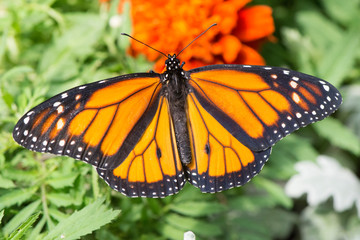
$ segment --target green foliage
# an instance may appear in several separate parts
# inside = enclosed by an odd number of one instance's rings
[[[20,147],[12,140],[11,131],[19,117],[32,107],[57,93],[78,85],[126,73],[149,71],[152,65],[141,56],[134,58],[125,53],[129,43],[129,38],[121,37],[120,32],[131,32],[130,6],[126,5],[121,16],[117,12],[118,1],[112,1],[110,8],[102,6],[97,1],[63,0],[30,1],[22,0],[6,0],[0,2],[0,225],[0,239],[59,239],[63,236],[69,239],[183,239],[184,232],[191,231],[196,234],[196,239],[355,239],[360,237],[358,179],[360,150],[360,80],[359,61],[360,57],[359,0],[344,1],[332,0],[273,0],[269,1],[253,0],[254,4],[262,3],[272,6],[277,30],[275,34],[276,42],[265,45],[262,52],[269,65],[284,66],[326,79],[339,88],[345,99],[341,109],[330,118],[292,134],[274,146],[271,157],[261,173],[245,186],[214,194],[203,194],[188,183],[179,194],[162,199],[130,199],[112,190],[97,176],[96,171],[86,164],[69,158],[31,152]],[[332,156],[337,160],[319,160],[319,154]],[[122,22],[118,27],[110,27],[110,19]]]
[[[102,204],[105,199],[100,199],[88,205],[78,212],[74,212],[71,216],[61,220],[55,228],[51,229],[47,235],[42,239],[49,240],[57,238],[61,236],[60,238],[73,239],[77,239],[81,236],[88,234],[104,225],[108,223],[117,217],[120,212],[119,210],[106,210],[106,206]],[[89,221],[84,221],[85,218]]]

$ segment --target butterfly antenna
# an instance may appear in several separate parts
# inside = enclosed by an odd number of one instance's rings
[[[213,24],[204,31],[194,39],[180,51],[177,55],[178,56],[190,45],[204,34],[211,28],[217,25],[217,23],[215,23]]]
[[[158,52],[166,57],[167,57],[167,55],[160,51],[144,43],[139,40],[136,39],[128,34],[124,33],[122,33],[120,34],[128,37],[148,47],[152,49],[153,49],[153,50]]]

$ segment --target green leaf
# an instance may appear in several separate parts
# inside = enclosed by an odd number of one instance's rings
[[[288,209],[292,207],[292,202],[290,198],[285,194],[283,187],[281,187],[277,184],[272,181],[268,180],[264,178],[255,178],[253,181],[254,184],[259,187],[266,190],[270,195],[269,198],[272,198],[272,200],[286,208],[288,208]]]
[[[58,239],[63,238],[70,240],[79,238],[96,230],[105,225],[113,220],[119,215],[120,211],[118,210],[107,210],[105,205],[103,205],[104,199],[99,199],[85,207],[81,210],[72,214],[71,216],[63,220],[42,239],[45,240],[50,240],[56,238]]]
[[[225,206],[216,202],[212,202],[196,201],[198,202],[192,201],[188,201],[186,202],[173,204],[169,208],[175,212],[188,216],[196,217],[207,216],[212,215],[210,214],[215,214],[223,212],[226,208]]]
[[[218,236],[222,233],[221,229],[219,225],[214,223],[208,223],[203,221],[188,217],[184,217],[176,214],[169,214],[165,217],[165,221],[171,225],[183,231],[188,231],[190,230],[197,234],[207,237],[211,237]]]
[[[50,202],[58,207],[65,206],[69,206],[73,204],[75,204],[75,199],[72,197],[67,193],[48,193],[46,197]]]
[[[348,129],[348,128],[341,124],[339,120],[332,118],[327,118],[323,120],[322,119],[321,123],[317,123],[313,125],[318,134],[325,138],[332,144],[338,147],[348,151],[356,155],[360,155],[360,141],[355,134]]]
[[[78,173],[74,172],[66,175],[58,174],[56,174],[52,175],[50,179],[47,182],[48,184],[57,189],[65,187],[73,186],[75,180],[78,175]]]
[[[317,164],[307,161],[297,163],[295,167],[299,173],[293,176],[286,185],[285,190],[287,195],[291,197],[298,198],[306,193],[309,205],[314,206],[318,205],[333,196],[334,209],[339,212],[352,208],[355,202],[358,209],[358,214],[360,218],[360,183],[356,176],[349,170],[341,166],[335,159],[321,155],[317,160]]]
[[[36,225],[27,236],[29,240],[30,239],[42,239],[42,237],[40,237],[44,234],[40,232],[43,230],[46,223],[46,216],[44,216],[38,221],[37,221]]]
[[[12,180],[7,179],[0,175],[0,188],[8,189],[10,188],[14,188],[15,186],[15,185]]]
[[[330,0],[321,0],[322,4],[325,8],[326,12],[333,18],[337,20],[343,24],[349,24],[353,18],[357,16],[358,13],[359,15],[359,1],[357,0],[346,1]]]
[[[20,211],[4,226],[3,230],[6,235],[10,233],[15,230],[18,226],[32,215],[37,209],[41,202],[42,201],[38,200],[34,202],[25,207]]]
[[[354,18],[350,27],[347,32],[343,34],[342,38],[339,39],[336,43],[332,45],[325,51],[321,61],[319,61],[318,72],[319,76],[320,76],[336,86],[339,86],[352,69],[356,59],[358,56],[358,52],[353,49],[358,49],[360,45],[360,26],[358,23],[360,22],[360,18],[356,17],[358,18]],[[325,35],[328,36],[333,36],[331,35]]]
[[[21,239],[21,238],[30,228],[35,221],[36,221],[40,214],[40,212],[38,212],[30,217],[24,222],[13,232],[11,234],[8,238],[10,240],[16,240]]]
[[[340,43],[342,46],[341,38],[343,34],[342,30],[338,26],[331,22],[325,17],[318,12],[315,7],[311,9],[313,10],[301,11],[296,15],[296,20],[301,28],[303,29],[304,35],[308,37],[314,44],[319,54],[325,51],[329,51],[329,46],[330,48],[333,44]],[[327,37],[331,35],[331,38]],[[318,30],[321,29],[321,31]]]
[[[38,187],[34,187],[32,188],[24,189],[20,189],[12,190],[7,193],[0,196],[0,209],[11,206],[16,204],[20,204],[32,197],[32,195],[36,192],[37,188]]]
[[[4,210],[1,210],[0,213],[0,225],[2,220],[2,219],[4,215]]]
[[[231,221],[229,221],[230,228],[229,233],[230,236],[229,239],[257,239],[262,240],[281,239],[285,239],[293,229],[296,219],[295,214],[278,208],[261,208],[254,212],[240,211],[242,212],[230,212]]]
[[[162,235],[168,239],[170,239],[177,240],[182,239],[184,232],[183,230],[179,230],[178,228],[173,226],[169,224],[162,224],[160,228],[160,233],[161,231]]]
[[[98,42],[105,25],[105,21],[98,14],[86,13],[88,14],[80,13],[73,13],[71,14],[66,14],[66,18],[71,22],[71,27],[67,29],[63,35],[57,38],[52,46],[45,51],[39,65],[39,71],[43,73],[43,77],[51,81],[55,81],[69,79],[78,75],[79,67],[77,63],[78,58],[82,59],[91,54],[96,43]]]
[[[360,103],[359,105],[360,99],[360,84],[356,83],[358,84],[352,84],[342,88],[342,93],[346,101],[344,101],[340,109],[339,110],[339,115],[344,116],[346,116],[346,125],[360,140]]]
[[[288,180],[291,176],[295,174],[294,165],[296,162],[304,160],[315,160],[318,154],[308,139],[299,136],[295,134],[291,134],[281,141],[274,146],[271,154],[270,159],[262,171],[261,175],[269,178],[274,179]]]
[[[32,67],[24,65],[19,65],[21,66],[16,66],[12,68],[3,74],[0,79],[1,79],[2,82],[8,82],[13,79],[16,78],[17,75],[22,74],[33,72],[35,70]]]

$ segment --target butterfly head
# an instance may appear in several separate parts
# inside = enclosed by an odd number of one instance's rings
[[[182,69],[182,67],[184,64],[184,63],[180,65],[180,61],[177,57],[176,54],[171,55],[169,54],[168,53],[168,58],[165,62],[166,70],[169,71]]]

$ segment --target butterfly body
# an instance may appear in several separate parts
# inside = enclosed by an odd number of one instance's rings
[[[161,74],[152,72],[125,75],[88,84],[65,91],[37,106],[24,115],[15,126],[13,137],[19,144],[31,150],[69,156],[86,162],[94,166],[101,177],[114,189],[130,197],[163,197],[177,193],[187,181],[204,192],[217,192],[245,184],[253,177],[258,174],[268,159],[273,145],[282,138],[299,128],[327,117],[340,106],[342,99],[337,89],[323,80],[301,73],[282,68],[262,66],[234,65],[213,65],[184,71],[176,55],[169,56],[166,62],[166,71]]]
[[[169,103],[170,113],[174,127],[177,148],[179,153],[180,161],[184,164],[190,164],[192,155],[191,153],[190,138],[188,128],[187,114],[186,107],[186,98],[189,88],[187,84],[187,80],[185,76],[185,71],[183,70],[179,60],[174,53],[174,56],[168,55],[168,59],[165,63],[166,71],[162,74],[163,78],[163,86],[164,94],[167,99]]]

